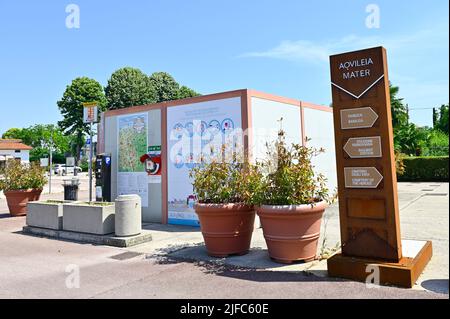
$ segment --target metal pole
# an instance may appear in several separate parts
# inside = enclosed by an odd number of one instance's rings
[[[49,168],[50,168],[49,175],[49,194],[51,194],[52,175],[52,147],[53,141],[52,137],[52,133],[51,131],[50,142],[50,147]]]
[[[90,124],[90,143],[89,147],[90,147],[88,167],[89,175],[89,202],[93,201],[92,200],[92,155],[93,151],[92,134],[92,121]]]

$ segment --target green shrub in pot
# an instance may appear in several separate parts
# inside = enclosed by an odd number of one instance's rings
[[[254,201],[257,205],[257,213],[260,218],[270,257],[278,262],[289,263],[298,260],[310,261],[316,258],[322,216],[327,206],[335,198],[330,193],[326,185],[327,179],[321,174],[316,173],[312,161],[313,157],[320,155],[325,150],[313,148],[298,144],[293,144],[289,146],[286,142],[285,132],[280,128],[277,140],[272,144],[267,144],[268,149],[266,158],[262,163],[261,167],[264,173],[258,188],[259,193],[254,193]]]
[[[28,202],[38,200],[43,188],[47,181],[44,169],[40,167],[38,163],[24,163],[14,160],[9,160],[0,174],[0,190],[3,191],[6,198],[11,215],[15,216],[26,215],[26,206]]]
[[[191,170],[190,175],[193,181],[193,187],[197,200],[194,208],[199,218],[202,233],[208,254],[217,257],[223,257],[231,255],[243,255],[249,251],[254,224],[255,214],[253,203],[256,194],[261,194],[261,174],[256,166],[252,165],[235,154],[233,154],[231,161],[221,160],[226,156],[221,156],[208,163],[201,164]],[[225,152],[224,147],[221,152]]]

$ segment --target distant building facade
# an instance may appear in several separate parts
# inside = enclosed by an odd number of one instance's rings
[[[3,168],[7,160],[12,159],[19,160],[24,163],[29,163],[29,152],[33,148],[29,146],[22,143],[22,140],[18,139],[0,139],[0,169]]]

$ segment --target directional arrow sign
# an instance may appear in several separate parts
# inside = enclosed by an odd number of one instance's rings
[[[383,178],[383,177],[375,167],[344,167],[345,185],[346,188],[377,188]]]
[[[362,137],[350,138],[344,146],[343,148],[348,155],[352,158],[367,158],[380,157],[382,156],[381,143],[381,136],[376,136],[374,137]]]
[[[370,107],[361,107],[363,108],[343,109],[340,111],[341,119],[341,129],[349,129],[368,128],[372,127],[378,118],[378,114]]]

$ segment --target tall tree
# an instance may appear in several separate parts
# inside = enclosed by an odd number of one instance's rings
[[[436,113],[436,118],[434,118],[434,122],[433,124],[434,128],[439,130],[447,134],[448,136],[449,132],[449,104],[445,104],[447,105],[441,105],[440,109]]]
[[[399,91],[399,87],[391,85],[389,86],[390,92],[391,106],[392,118],[392,122],[394,129],[398,128],[409,125],[408,124],[409,118],[407,109],[405,105],[403,103],[403,98],[400,98],[397,96]]]
[[[80,156],[80,150],[84,143],[84,134],[89,132],[89,125],[83,122],[83,107],[82,103],[96,101],[99,107],[99,111],[105,110],[106,104],[106,100],[102,86],[96,80],[85,77],[73,79],[71,84],[67,86],[62,98],[57,103],[63,117],[63,120],[58,122],[58,124],[65,133],[75,136],[76,153],[75,156],[78,163]]]
[[[108,109],[118,109],[131,106],[148,104],[157,102],[157,96],[154,88],[151,84],[148,76],[138,69],[129,67],[125,67],[115,71],[111,76],[105,89]]]
[[[149,77],[150,85],[154,88],[156,92],[157,102],[169,101],[178,99],[179,94],[180,86],[176,80],[169,74],[165,72],[155,72]]]
[[[181,86],[179,90],[178,91],[177,98],[180,99],[188,98],[193,97],[201,95],[200,94],[193,90],[185,86]]]

